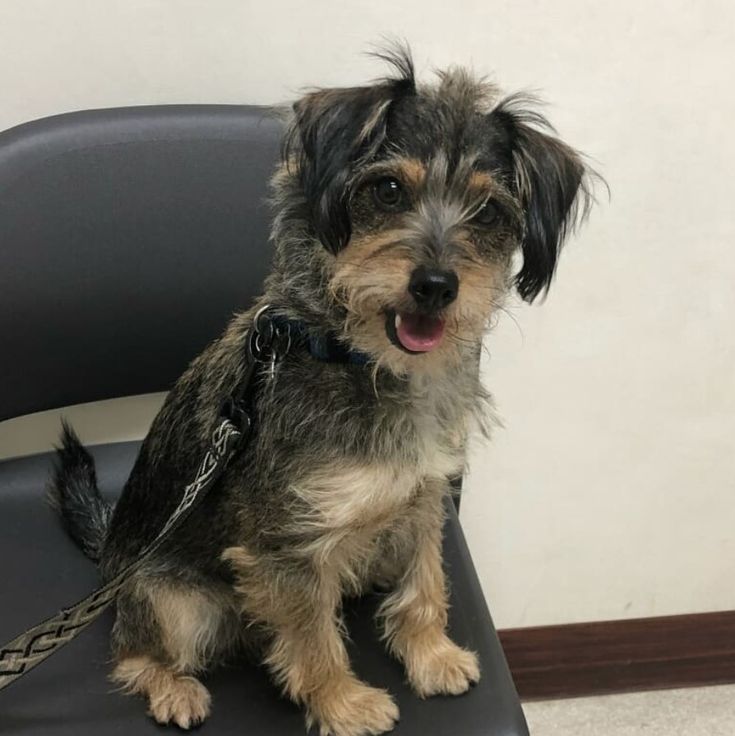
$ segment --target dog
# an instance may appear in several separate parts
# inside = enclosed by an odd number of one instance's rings
[[[457,67],[439,73],[434,85],[418,84],[408,49],[396,48],[377,54],[391,65],[391,75],[366,86],[314,90],[294,103],[279,165],[272,180],[274,263],[260,299],[194,360],[169,393],[144,442],[119,501],[112,510],[97,490],[93,460],[69,426],[64,428],[51,490],[68,529],[108,580],[135,559],[166,523],[205,453],[221,406],[245,372],[246,337],[256,314],[264,305],[301,332],[256,401],[257,430],[246,448],[232,459],[216,488],[120,592],[112,638],[115,680],[126,692],[144,695],[154,720],[188,729],[207,718],[211,696],[196,676],[256,636],[263,660],[284,693],[305,709],[306,723],[324,736],[359,736],[390,731],[400,714],[389,693],[360,681],[350,668],[341,619],[342,598],[378,587],[384,591],[378,614],[387,648],[403,665],[416,695],[461,694],[481,677],[477,657],[447,637],[447,593],[441,554],[444,503],[452,479],[462,473],[468,433],[487,430],[490,397],[478,379],[478,357],[490,321],[514,290],[529,303],[550,286],[564,238],[590,206],[590,171],[582,156],[558,138],[527,95],[501,96],[496,87]],[[339,361],[313,347],[324,343],[339,346]]]

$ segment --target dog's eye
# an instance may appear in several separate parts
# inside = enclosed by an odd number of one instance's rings
[[[395,211],[402,208],[404,203],[404,191],[399,181],[391,177],[383,177],[375,182],[373,186],[373,196],[378,206],[382,209],[390,211]]]
[[[482,225],[488,225],[492,224],[498,220],[500,215],[500,211],[497,205],[492,200],[488,200],[476,214],[473,219],[476,222]]]

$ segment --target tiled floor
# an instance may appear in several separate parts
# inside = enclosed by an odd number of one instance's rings
[[[530,703],[523,704],[532,736],[735,736],[735,685],[663,691]]]

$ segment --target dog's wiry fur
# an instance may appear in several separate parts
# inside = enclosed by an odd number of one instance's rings
[[[66,433],[53,495],[89,552],[101,552],[101,571],[107,579],[132,560],[165,523],[206,449],[220,407],[243,373],[246,335],[256,308],[266,303],[283,316],[303,322],[312,333],[329,333],[370,357],[367,366],[318,361],[299,343],[288,353],[275,378],[257,397],[258,430],[246,450],[236,455],[217,487],[120,595],[113,637],[115,680],[127,690],[145,695],[155,719],[187,728],[207,715],[210,696],[194,676],[241,644],[246,629],[259,631],[264,660],[286,695],[305,706],[307,721],[324,734],[355,736],[389,731],[399,714],[389,694],[361,682],[352,671],[344,644],[340,610],[342,597],[378,584],[388,589],[379,613],[389,650],[404,663],[409,680],[419,696],[464,692],[480,675],[476,657],[447,638],[447,593],[441,562],[442,509],[450,478],[462,471],[464,441],[473,424],[482,427],[488,398],[478,379],[477,358],[487,323],[513,285],[529,302],[550,284],[563,237],[587,202],[584,164],[575,152],[550,134],[547,124],[520,96],[501,100],[496,89],[457,69],[443,72],[436,87],[417,85],[407,52],[386,53],[397,75],[369,86],[315,91],[297,102],[273,184],[275,261],[261,298],[252,310],[235,317],[222,336],[195,359],[170,393],[153,424],[109,524],[90,464],[70,429]],[[417,309],[406,286],[419,266],[457,274],[457,298],[440,310],[447,329],[440,347],[418,355],[399,348],[387,333],[386,314]],[[405,198],[398,212],[376,206],[374,183],[387,175],[400,183]],[[499,210],[497,220],[483,224],[476,218],[488,200]],[[514,276],[514,255],[520,248],[524,264]]]

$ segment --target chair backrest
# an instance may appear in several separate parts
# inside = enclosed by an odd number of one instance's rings
[[[259,291],[271,259],[268,232],[267,182],[277,159],[281,125],[267,110],[253,107],[196,105],[125,108],[71,113],[24,124],[0,134],[0,420],[40,410],[84,402],[168,389],[192,357],[221,332],[232,312],[248,305]]]

